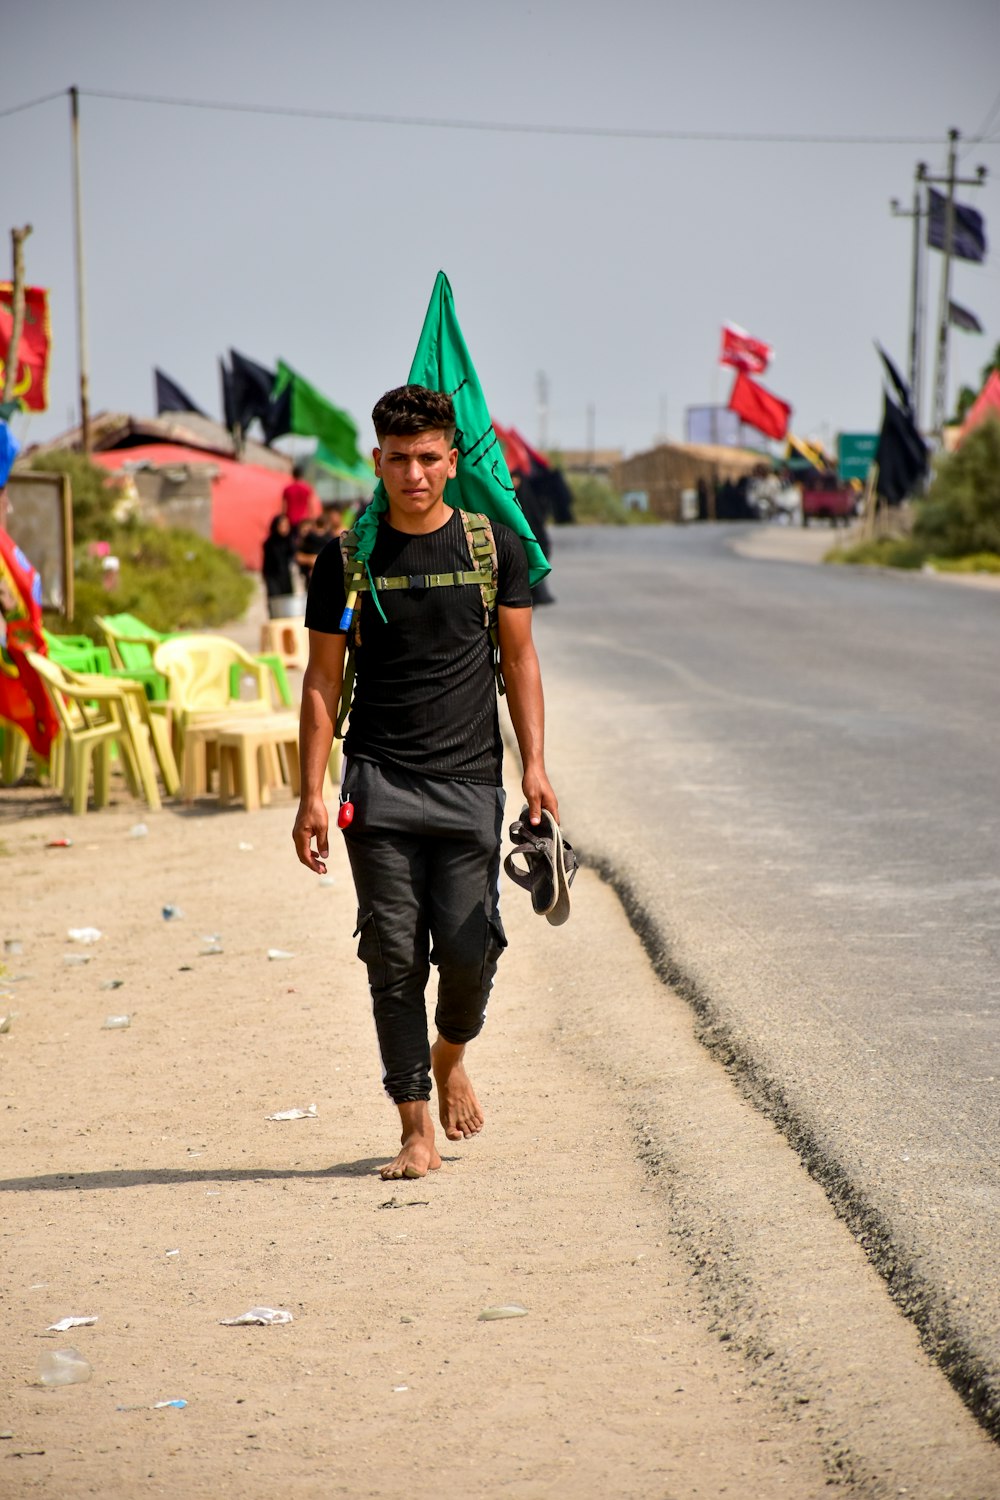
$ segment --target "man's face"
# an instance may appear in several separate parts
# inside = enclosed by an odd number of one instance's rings
[[[456,475],[458,450],[451,446],[444,431],[434,430],[411,435],[386,435],[382,447],[373,450],[376,475],[383,481],[392,509],[401,517],[421,518],[431,514],[441,505],[447,480]]]

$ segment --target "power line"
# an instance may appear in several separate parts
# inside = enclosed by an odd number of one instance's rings
[[[56,92],[16,105],[0,109],[0,117],[7,117],[28,110],[57,99],[64,99],[67,93],[66,89]]]
[[[1000,93],[999,91],[979,130],[970,138],[970,142],[978,142],[984,139],[988,139],[987,132],[992,129],[1000,112]]]
[[[941,144],[938,137],[866,135],[829,135],[814,133],[735,131],[728,132],[603,126],[544,124],[393,115],[377,113],[175,97],[81,88],[80,96],[122,102],[237,114],[320,120],[339,123],[491,133],[598,139],[619,139],[697,143],[868,146],[931,146]],[[0,118],[63,96],[54,94],[0,111]]]

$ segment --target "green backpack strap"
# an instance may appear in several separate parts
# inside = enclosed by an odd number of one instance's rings
[[[493,657],[493,665],[498,694],[503,697],[506,691],[500,664],[497,604],[498,584],[498,565],[496,544],[491,522],[486,515],[459,510],[474,568],[479,574],[484,613],[484,625],[489,631]]]
[[[369,587],[364,564],[357,562],[358,538],[353,529],[341,534],[339,541],[344,569],[345,599],[355,601],[346,607],[340,625],[346,630],[346,646],[343,679],[334,732],[335,739],[343,739],[347,720],[351,709],[356,671],[356,651],[361,642],[360,627],[361,610],[358,594]]]
[[[472,566],[468,572],[420,576],[419,580],[411,577],[378,577],[374,582],[379,590],[401,588],[451,586],[478,583],[483,603],[483,625],[489,632],[498,694],[505,695],[505,686],[500,668],[497,608],[498,578],[497,548],[491,522],[485,515],[467,512],[459,509]],[[365,564],[358,561],[359,540],[352,529],[339,537],[343,563],[346,607],[340,624],[347,636],[343,684],[335,728],[335,737],[342,740],[352,701],[356,670],[355,652],[361,643],[360,618],[360,595],[373,589],[373,579]]]

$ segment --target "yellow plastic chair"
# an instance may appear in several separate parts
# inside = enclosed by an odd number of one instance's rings
[[[142,682],[125,677],[111,679],[77,672],[64,668],[67,677],[74,683],[103,695],[109,688],[121,697],[121,708],[129,723],[130,734],[133,741],[145,740],[155,759],[167,794],[174,797],[180,788],[180,777],[171,741],[168,720],[161,711],[168,706],[148,699]],[[140,750],[140,776],[146,758]]]
[[[27,660],[45,684],[60,723],[59,747],[62,770],[63,793],[77,816],[86,813],[91,778],[93,782],[95,808],[106,806],[109,800],[112,749],[117,744],[127,779],[134,794],[141,795],[152,780],[150,806],[159,807],[160,801],[151,767],[145,776],[119,692],[106,686],[103,679],[82,685],[73,682],[64,670],[44,656],[29,651]]]
[[[189,634],[162,642],[154,649],[153,666],[168,680],[169,698],[174,717],[175,740],[180,756],[182,793],[189,801],[208,789],[208,749],[228,727],[245,722],[248,715],[271,714],[270,670],[235,642],[221,635]],[[231,687],[234,677],[251,685],[254,694],[246,699],[231,696]]]

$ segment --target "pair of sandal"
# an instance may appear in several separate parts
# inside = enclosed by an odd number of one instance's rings
[[[547,809],[541,809],[541,823],[534,827],[530,822],[529,806],[524,805],[518,820],[510,825],[509,834],[515,849],[504,859],[504,869],[514,883],[530,892],[534,913],[545,916],[551,925],[563,925],[570,915],[570,888],[578,867],[574,850],[563,835],[559,825]],[[523,859],[523,868],[515,861]]]

